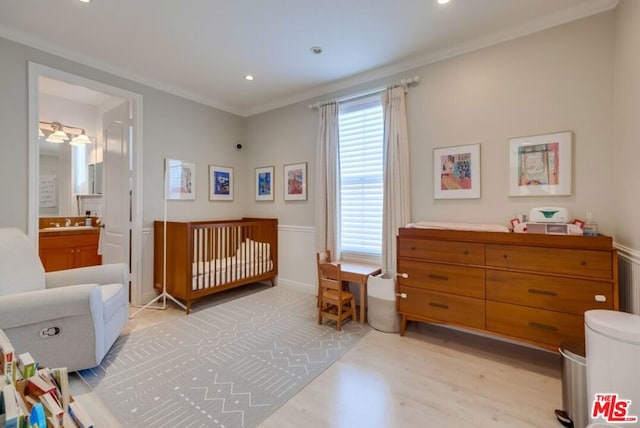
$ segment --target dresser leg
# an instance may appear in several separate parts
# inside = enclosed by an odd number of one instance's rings
[[[404,336],[406,328],[407,318],[406,314],[402,314],[401,320],[400,333],[401,336]]]

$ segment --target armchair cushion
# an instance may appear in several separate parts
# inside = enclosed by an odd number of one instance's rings
[[[0,296],[29,291],[42,290],[45,288],[45,276],[44,269],[32,242],[23,232],[16,228],[0,228]]]

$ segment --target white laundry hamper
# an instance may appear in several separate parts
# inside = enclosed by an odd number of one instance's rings
[[[368,277],[367,286],[367,317],[369,325],[373,328],[380,331],[394,333],[400,331],[400,317],[396,309],[395,282],[394,278],[385,273],[381,275]]]

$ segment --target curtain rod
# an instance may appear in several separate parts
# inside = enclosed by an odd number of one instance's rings
[[[317,102],[313,104],[309,104],[309,109],[316,109],[324,105],[335,102],[338,103],[348,101],[382,92],[387,89],[404,86],[407,87],[417,85],[420,79],[419,76],[415,76],[411,78],[404,78],[390,85],[369,90],[364,92],[346,96],[342,97],[332,100],[321,102]]]

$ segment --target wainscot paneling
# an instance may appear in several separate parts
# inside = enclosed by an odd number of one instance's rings
[[[153,249],[154,237],[153,228],[145,228],[142,232],[142,258],[140,266],[142,273],[142,282],[132,293],[132,304],[142,306],[157,296],[153,286],[154,253]]]
[[[640,252],[622,245],[616,244],[618,252],[618,257],[620,306],[620,310],[640,315]]]
[[[315,243],[315,227],[296,226],[286,225],[279,225],[278,230],[278,246],[279,250],[278,261],[278,285],[290,286],[306,292],[315,293],[316,286]]]

